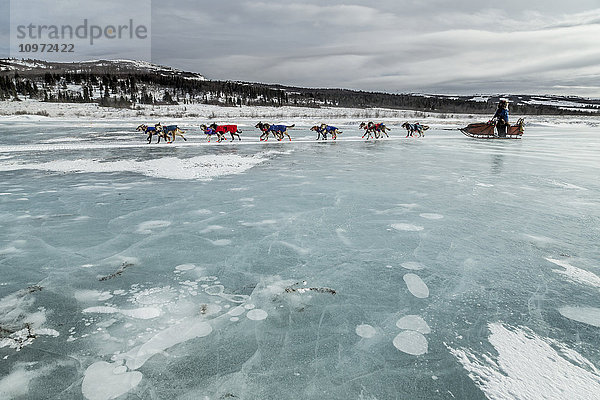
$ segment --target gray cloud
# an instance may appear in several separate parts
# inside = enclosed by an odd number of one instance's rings
[[[501,3],[476,1],[451,2],[439,0],[425,2],[384,0],[375,2],[334,0],[261,2],[235,1],[201,4],[184,0],[168,0],[154,6],[154,13],[180,15],[187,22],[174,33],[154,31],[153,57],[155,61],[201,72],[212,78],[284,83],[293,85],[334,87],[399,92],[428,92],[451,93],[495,92],[562,93],[595,95],[600,74],[599,51],[594,39],[600,35],[600,10],[596,1],[580,1],[576,4],[553,1],[531,0],[524,6],[521,1],[507,0]]]
[[[210,78],[255,81],[305,86],[335,87],[396,92],[472,93],[494,92],[561,93],[600,97],[600,49],[595,40],[600,34],[600,7],[597,0],[560,1],[556,0],[521,0],[487,1],[463,0],[459,2],[443,0],[416,1],[412,0],[285,0],[273,1],[225,0],[219,1],[163,0],[152,2],[152,57],[155,62],[205,74]],[[111,0],[89,2],[84,6],[74,0],[60,0],[62,10],[73,10],[73,16],[88,8],[99,15],[112,13],[116,4],[123,4],[123,12],[136,12],[127,8],[127,2]],[[0,49],[7,32],[0,29]],[[31,11],[32,15],[44,13],[41,9]]]

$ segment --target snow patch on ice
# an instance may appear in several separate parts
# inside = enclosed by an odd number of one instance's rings
[[[419,215],[423,218],[431,220],[440,220],[444,218],[444,216],[439,214],[433,213],[423,213]]]
[[[145,343],[132,349],[126,353],[120,354],[113,357],[116,361],[121,360],[125,360],[128,368],[134,370],[141,368],[153,355],[158,354],[178,344],[194,339],[209,336],[213,329],[210,324],[202,318],[186,318],[180,323],[163,330],[154,336]]]
[[[552,243],[556,243],[556,240],[553,239],[548,237],[536,235],[527,234],[523,234],[524,237],[529,240],[539,245],[547,245]]]
[[[192,264],[181,264],[183,265],[179,265],[174,269],[177,271],[183,272],[186,271],[194,270],[196,267],[196,265]]]
[[[600,309],[596,308],[586,307],[564,307],[559,309],[560,314],[569,319],[589,325],[597,327],[600,327]]]
[[[131,301],[137,304],[148,305],[158,305],[167,304],[174,300],[176,296],[176,291],[169,286],[164,287],[158,287],[146,289],[134,294]]]
[[[29,388],[31,381],[51,371],[56,366],[45,366],[38,369],[31,369],[31,366],[35,363],[18,363],[11,372],[0,379],[0,399],[9,399],[28,398]]]
[[[237,303],[241,304],[246,302],[250,297],[246,295],[236,295],[224,293],[224,285],[214,285],[205,288],[205,292],[209,295],[214,296],[218,296],[233,303]]]
[[[37,292],[43,288],[36,286],[32,286],[4,297],[0,299],[0,325],[13,328],[14,332],[0,336],[0,349],[6,347],[12,348],[19,351],[25,347],[31,345],[38,336],[46,335],[57,336],[58,332],[54,330],[44,328],[47,319],[45,308],[41,307],[35,308],[35,300],[33,293]]]
[[[427,286],[423,280],[418,276],[414,274],[406,274],[403,278],[407,286],[409,291],[417,298],[425,298],[429,297],[429,290]]]
[[[200,234],[204,234],[213,232],[218,231],[224,229],[222,226],[216,225],[213,225],[209,226],[199,232]]]
[[[157,229],[165,228],[171,225],[170,221],[155,220],[157,221],[147,221],[140,224],[139,224],[138,228],[136,232],[140,234],[144,234],[147,235],[152,234],[154,230],[159,230]]]
[[[206,155],[185,159],[170,157],[140,161],[129,160],[111,161],[99,161],[94,159],[58,160],[49,162],[31,163],[0,162],[0,171],[37,170],[66,173],[122,173],[131,172],[151,177],[178,180],[209,180],[221,176],[242,173],[268,159],[262,154],[245,157],[234,154],[224,155]]]
[[[294,251],[300,255],[306,255],[310,253],[310,250],[301,247],[284,241],[279,241],[272,243],[274,244],[278,244],[284,247],[286,247]]]
[[[400,207],[411,209],[419,207],[419,205],[414,203],[402,203],[400,204],[396,204]]]
[[[0,255],[6,255],[19,252],[19,251],[16,247],[12,246],[10,246],[3,249],[0,249]]]
[[[48,328],[40,328],[35,331],[36,335],[40,336],[44,336],[59,337],[60,335],[60,333],[56,330]]]
[[[425,266],[417,262],[404,262],[406,263],[402,263],[401,265],[404,269],[417,271],[425,269]]]
[[[356,334],[361,337],[367,339],[372,338],[376,335],[376,331],[375,328],[370,325],[366,324],[361,324],[363,325],[358,325],[355,330]]]
[[[105,301],[113,297],[111,293],[107,291],[103,292],[96,290],[78,290],[74,292],[74,296],[77,301],[83,303],[95,302],[100,301]]]
[[[89,313],[112,314],[118,313],[132,318],[145,320],[146,319],[152,319],[157,317],[161,315],[160,309],[149,307],[135,309],[131,309],[125,310],[112,307],[101,307],[93,307],[87,308],[82,311],[85,313]]]
[[[403,352],[408,354],[417,356],[422,355],[428,352],[428,344],[427,340],[424,335],[418,332],[414,331],[404,331],[397,335],[393,340],[393,345],[399,350]]]
[[[427,334],[431,333],[431,329],[425,320],[421,317],[417,315],[407,315],[396,322],[396,326],[401,329],[406,330],[415,331],[423,334]]]
[[[256,227],[272,225],[278,224],[276,220],[262,220],[264,221],[256,222],[243,222],[242,225],[248,227]]]
[[[251,320],[258,321],[264,320],[268,317],[268,313],[265,311],[261,309],[252,309],[246,314],[247,318]]]
[[[101,361],[91,365],[86,369],[82,385],[82,392],[85,398],[89,400],[108,400],[115,399],[127,393],[139,385],[143,377],[142,373],[135,371],[123,373],[119,368],[119,364],[113,364]]]
[[[238,306],[228,311],[227,314],[232,316],[234,317],[238,317],[242,315],[246,312],[246,309],[244,307],[240,306]]]
[[[564,268],[564,270],[554,270],[554,272],[561,274],[565,276],[572,281],[590,286],[596,287],[600,287],[600,277],[593,273],[573,266],[565,261],[548,258],[546,260],[554,264]]]
[[[582,187],[578,186],[570,183],[557,181],[555,180],[551,180],[550,183],[555,186],[558,187],[567,189],[571,189],[583,191],[587,191],[589,189]]]
[[[353,247],[353,245],[350,239],[349,239],[345,236],[346,230],[345,230],[341,228],[337,228],[336,230],[336,234],[341,243],[349,247]]]
[[[545,399],[557,399],[586,400],[594,397],[593,393],[600,393],[600,371],[583,356],[552,339],[540,337],[527,328],[513,328],[500,323],[489,324],[490,334],[489,341],[495,348],[497,355],[489,353],[477,355],[468,349],[462,348],[456,349],[446,346],[469,373],[471,378],[491,400],[512,399],[530,400]]]
[[[220,246],[220,247],[224,246],[228,246],[232,244],[232,241],[228,239],[223,239],[215,240],[205,239],[207,240],[212,244],[215,246]]]
[[[397,223],[391,225],[392,228],[399,231],[417,232],[425,230],[424,229],[424,227],[406,223]]]

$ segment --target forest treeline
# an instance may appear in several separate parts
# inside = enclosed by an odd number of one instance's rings
[[[101,68],[35,68],[24,70],[0,71],[0,101],[19,101],[26,97],[46,102],[83,103],[96,103],[101,106],[129,108],[142,104],[149,105],[180,104],[209,104],[234,107],[253,106],[281,106],[371,108],[383,108],[452,113],[490,114],[499,98],[494,96],[478,101],[469,96],[453,96],[409,94],[397,94],[339,89],[316,89],[243,82],[206,80],[198,75],[174,70],[166,74],[164,70],[154,71],[116,68]],[[584,106],[573,109],[551,105],[528,104],[529,96],[513,96],[511,108],[513,113],[524,115],[567,115],[596,113],[599,103],[580,99],[576,101]],[[571,98],[555,98],[564,100],[575,101]]]

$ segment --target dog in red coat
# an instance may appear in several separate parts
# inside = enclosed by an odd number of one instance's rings
[[[240,135],[243,131],[239,130],[237,125],[218,125],[213,123],[210,127],[211,128],[215,130],[218,134],[224,135],[229,134],[231,135],[231,139],[233,142],[235,135],[241,142],[241,137]]]

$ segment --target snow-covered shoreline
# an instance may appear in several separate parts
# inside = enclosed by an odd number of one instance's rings
[[[423,118],[434,115],[440,118],[449,118],[450,114],[432,113],[426,113],[419,111],[385,109],[381,108],[366,109],[354,108],[322,107],[318,108],[285,106],[281,107],[255,106],[231,107],[201,104],[175,105],[137,105],[135,109],[102,107],[94,103],[62,103],[44,102],[27,99],[19,102],[10,101],[0,102],[0,120],[23,118],[29,120],[39,117],[40,121],[48,118],[62,120],[95,118],[109,120],[124,120],[133,119],[137,120],[163,118],[178,120],[201,119],[207,120],[218,119],[293,118],[297,119],[332,118],[346,119],[375,118]]]
[[[313,108],[303,107],[277,107],[255,106],[229,107],[201,104],[175,105],[140,105],[133,109],[103,107],[90,103],[53,103],[26,99],[20,102],[8,101],[0,102],[0,123],[20,122],[71,121],[130,121],[142,123],[167,122],[196,124],[211,121],[222,123],[235,123],[246,126],[261,120],[309,125],[317,122],[340,123],[349,123],[366,120],[383,120],[392,123],[401,123],[407,121],[419,121],[441,127],[454,127],[468,122],[485,120],[489,116],[478,114],[442,113],[378,108],[369,109],[328,107]],[[528,123],[557,125],[555,124],[571,124],[600,125],[600,116],[526,116]],[[494,110],[490,110],[490,118]]]

